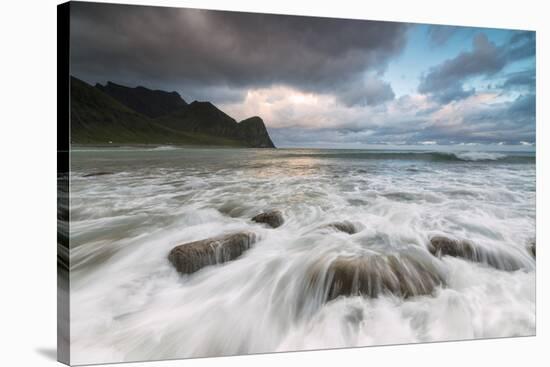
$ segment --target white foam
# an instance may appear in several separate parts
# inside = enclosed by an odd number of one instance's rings
[[[169,145],[165,145],[167,146],[160,146],[150,149],[152,151],[162,151],[175,150],[179,149],[178,147]]]
[[[73,363],[80,364],[201,356],[212,356],[277,351],[524,335],[535,333],[535,263],[524,247],[535,235],[535,164],[507,165],[417,162],[412,173],[410,161],[351,161],[316,158],[277,158],[277,153],[246,155],[246,151],[214,151],[210,162],[207,151],[182,151],[182,158],[151,163],[136,156],[120,163],[126,172],[86,181],[77,172],[71,183],[73,225],[71,324]],[[515,257],[523,268],[512,273],[454,258],[435,259],[448,275],[448,287],[432,295],[404,300],[387,295],[373,300],[356,297],[338,299],[325,305],[315,294],[303,290],[309,267],[317,261],[343,255],[355,256],[367,253],[390,253],[412,248],[429,255],[425,247],[429,237],[435,234],[466,238],[485,248],[498,250]],[[177,274],[166,258],[169,250],[179,244],[239,230],[252,230],[261,240],[238,260],[202,269],[191,276]],[[284,226],[272,230],[249,220],[252,216],[268,208],[280,208],[286,220]],[[320,224],[349,219],[361,230],[355,234],[316,230]],[[81,170],[102,169],[94,159],[79,155],[75,163]],[[107,164],[117,164],[119,157],[114,152]]]
[[[501,159],[506,157],[506,154],[493,152],[473,151],[467,152],[454,153],[457,158],[462,160],[469,161],[496,160]]]

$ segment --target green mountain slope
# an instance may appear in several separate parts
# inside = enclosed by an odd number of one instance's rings
[[[188,105],[177,92],[167,92],[159,90],[153,90],[140,86],[132,88],[116,84],[112,82],[108,82],[105,86],[96,83],[96,88],[120,102],[131,109],[148,117],[154,118],[168,114]]]
[[[225,133],[223,128],[220,134],[215,134],[207,126],[232,122],[225,119],[219,121],[206,120],[205,128],[183,129],[175,122],[171,125],[161,123],[159,119],[153,119],[137,112],[100,90],[74,77],[71,77],[71,143],[82,144],[167,144],[192,145],[208,145],[242,147],[260,147],[252,140],[244,139],[245,135],[239,136],[233,133]],[[226,115],[234,124],[226,131],[231,131],[237,123]],[[185,105],[183,109],[189,107]]]
[[[201,102],[195,101],[185,107],[165,116],[155,119],[161,125],[172,130],[182,132],[206,134],[210,136],[224,137],[240,141],[251,147],[260,147],[273,148],[274,145],[269,136],[262,119],[258,117],[253,117],[245,120],[239,123],[209,102]]]

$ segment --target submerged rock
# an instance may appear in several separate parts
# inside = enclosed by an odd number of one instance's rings
[[[534,239],[533,241],[529,243],[528,248],[528,250],[533,257],[536,258],[536,243]]]
[[[430,239],[430,243],[428,249],[434,256],[440,257],[446,255],[454,257],[458,257],[463,258],[470,260],[474,260],[476,257],[476,251],[473,244],[468,241],[460,241],[449,238],[442,236],[435,236]]]
[[[310,286],[314,288],[321,287],[325,290],[324,301],[329,301],[340,296],[352,296],[359,295],[374,298],[381,294],[391,294],[405,298],[414,296],[430,294],[439,286],[445,285],[445,278],[442,272],[431,262],[417,258],[408,254],[394,254],[390,255],[369,255],[358,257],[339,257],[334,260],[326,267],[316,264],[310,272]]]
[[[114,173],[112,172],[100,171],[102,172],[97,172],[86,174],[82,177],[93,177],[97,176],[110,175]]]
[[[321,227],[322,228],[329,228],[334,229],[338,231],[350,234],[354,234],[358,232],[356,226],[352,223],[348,221],[338,221],[340,222],[336,222],[330,223]]]
[[[442,236],[436,236],[431,238],[427,249],[435,256],[440,257],[445,256],[449,256],[461,258],[471,261],[486,264],[500,270],[514,271],[524,267],[524,262],[518,257],[514,257],[512,254],[496,250],[490,250],[476,245],[472,242],[465,240],[457,240]]]
[[[173,265],[180,273],[189,274],[193,273],[206,266],[223,263],[236,259],[246,251],[251,248],[256,239],[255,234],[250,232],[237,232],[239,233],[230,234],[188,243],[174,247],[169,253],[168,258]]]
[[[284,220],[281,211],[277,210],[271,210],[257,215],[252,218],[252,221],[259,223],[264,223],[272,227],[272,228],[276,228],[280,226],[284,223]]]

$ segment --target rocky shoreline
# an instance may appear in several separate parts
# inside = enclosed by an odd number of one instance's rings
[[[501,271],[514,271],[522,269],[522,263],[510,254],[501,251],[489,250],[468,240],[452,238],[438,235],[431,237],[426,245],[426,250],[418,253],[403,251],[390,254],[368,254],[351,257],[340,256],[330,260],[317,262],[309,268],[305,290],[321,290],[323,294],[323,301],[327,302],[342,296],[359,296],[375,298],[382,294],[391,294],[404,299],[416,296],[433,294],[438,288],[447,286],[447,277],[439,263],[445,257],[453,257],[486,265]],[[205,267],[235,260],[254,246],[259,238],[254,232],[242,231],[182,244],[173,248],[167,258],[179,273],[191,274]],[[254,216],[249,220],[276,229],[285,223],[281,210],[270,210]],[[352,235],[360,231],[356,225],[348,221],[337,221],[320,226],[318,229],[336,231]],[[526,244],[525,251],[530,256],[536,259],[536,244],[534,240]]]

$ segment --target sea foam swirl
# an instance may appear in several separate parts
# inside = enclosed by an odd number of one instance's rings
[[[181,149],[151,151],[128,150],[72,152],[71,195],[71,327],[73,363],[81,364],[220,355],[526,335],[535,334],[535,260],[527,246],[535,238],[535,158],[492,153],[385,152],[313,150]],[[400,274],[412,275],[425,268],[438,276],[430,279],[429,288],[403,294],[370,293],[373,297],[356,295],[353,291],[332,299],[322,287],[331,285],[326,270],[342,259],[372,259],[383,270],[389,268],[381,261],[407,259],[397,264]],[[179,274],[167,257],[176,245],[236,232],[253,232],[257,242],[236,260],[203,268],[191,274]],[[470,241],[493,262],[448,256],[432,256],[428,244],[435,235]],[[276,229],[250,220],[254,215],[271,208],[281,209],[285,221]],[[329,226],[331,222],[353,223],[354,231],[346,233]],[[493,266],[511,258],[515,267]],[[411,271],[406,268],[413,259],[415,264]],[[312,284],[312,274],[321,280]],[[89,175],[104,171],[112,174]]]

